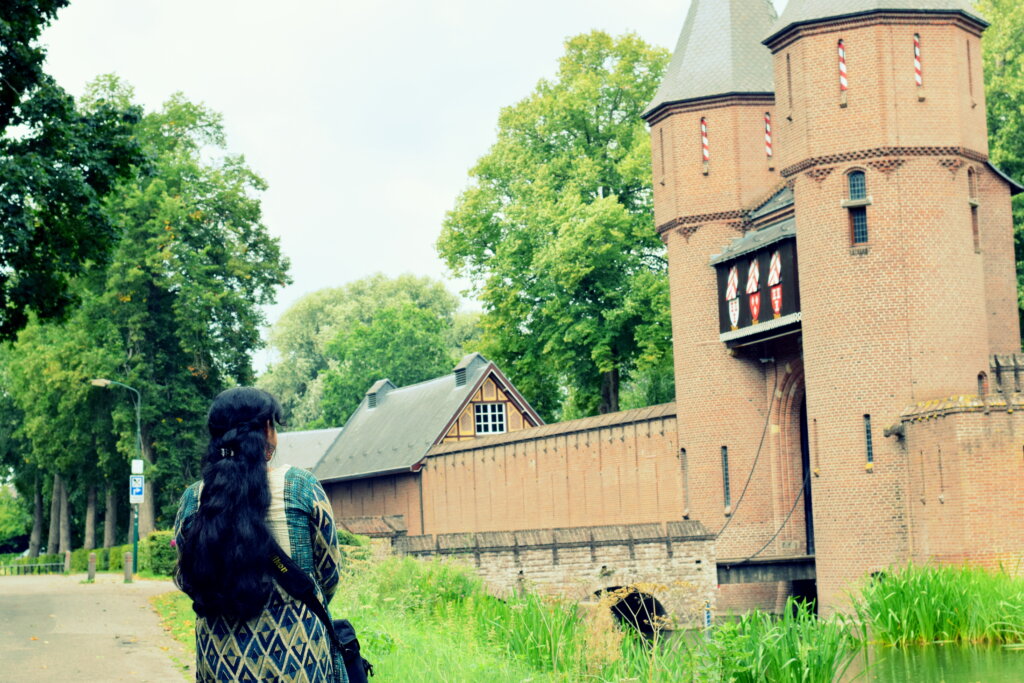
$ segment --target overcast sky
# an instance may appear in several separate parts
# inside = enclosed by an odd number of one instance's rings
[[[42,37],[49,50],[47,70],[75,96],[97,74],[114,72],[134,86],[142,104],[155,109],[175,90],[224,114],[230,152],[241,153],[270,184],[263,198],[265,222],[291,260],[294,284],[279,293],[278,304],[266,310],[271,323],[303,293],[344,283],[378,271],[392,276],[407,272],[446,279],[454,291],[466,285],[452,280],[433,249],[444,215],[468,181],[467,171],[494,141],[498,110],[527,96],[539,78],[553,74],[565,38],[597,28],[616,35],[632,30],[652,44],[673,47],[690,0],[439,0],[270,2],[251,0],[73,0]]]

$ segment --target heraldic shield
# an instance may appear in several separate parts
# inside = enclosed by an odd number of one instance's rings
[[[781,284],[773,286],[770,290],[771,304],[774,318],[779,318],[781,315],[783,300],[783,292]]]

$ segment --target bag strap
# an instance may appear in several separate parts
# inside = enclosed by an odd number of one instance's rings
[[[271,571],[280,586],[294,598],[304,603],[320,620],[324,625],[332,644],[337,652],[344,652],[345,648],[337,637],[331,618],[322,601],[317,597],[315,583],[275,541],[270,560]]]

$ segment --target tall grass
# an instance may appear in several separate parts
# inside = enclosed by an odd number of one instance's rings
[[[721,625],[707,649],[719,663],[723,678],[741,683],[760,681],[786,682],[831,683],[848,669],[861,645],[854,622],[840,614],[827,619],[818,619],[807,603],[790,598],[781,618],[758,611],[746,614],[736,623]]]
[[[900,646],[936,642],[1006,643],[1024,641],[1024,579],[963,567],[907,567],[867,584],[856,598],[856,615],[819,619],[806,604],[790,600],[781,617],[753,611],[736,621],[720,624],[708,632],[656,631],[652,638],[615,626],[608,604],[581,605],[528,592],[500,599],[490,596],[472,569],[444,562],[391,557],[381,561],[352,558],[330,609],[336,617],[347,617],[356,625],[365,655],[376,665],[379,681],[421,681],[425,683],[455,681],[556,683],[569,681],[671,683],[678,681],[804,683],[830,683],[842,677],[869,638]],[[171,603],[156,605],[171,620],[191,618],[186,602],[175,612]]]
[[[367,657],[381,660],[379,671],[388,671],[387,680],[450,681],[464,680],[605,681],[637,680],[652,683],[683,681],[805,681],[809,683],[833,681],[850,665],[858,642],[853,628],[846,619],[818,620],[804,603],[791,602],[783,618],[756,612],[715,629],[713,639],[659,630],[652,639],[616,628],[605,604],[590,612],[571,602],[530,593],[499,599],[489,596],[469,569],[441,562],[426,562],[403,558],[391,558],[378,563],[368,563],[349,576],[331,607],[336,616],[344,616],[356,623]]]
[[[867,634],[877,642],[899,646],[944,642],[987,644],[1016,643],[1024,642],[1024,578],[1012,576],[1005,571],[992,572],[981,568],[962,566],[909,566],[875,577],[866,584],[855,604],[857,613]]]

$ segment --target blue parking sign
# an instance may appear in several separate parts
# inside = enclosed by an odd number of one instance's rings
[[[144,500],[144,475],[130,475],[130,504],[141,504]]]

